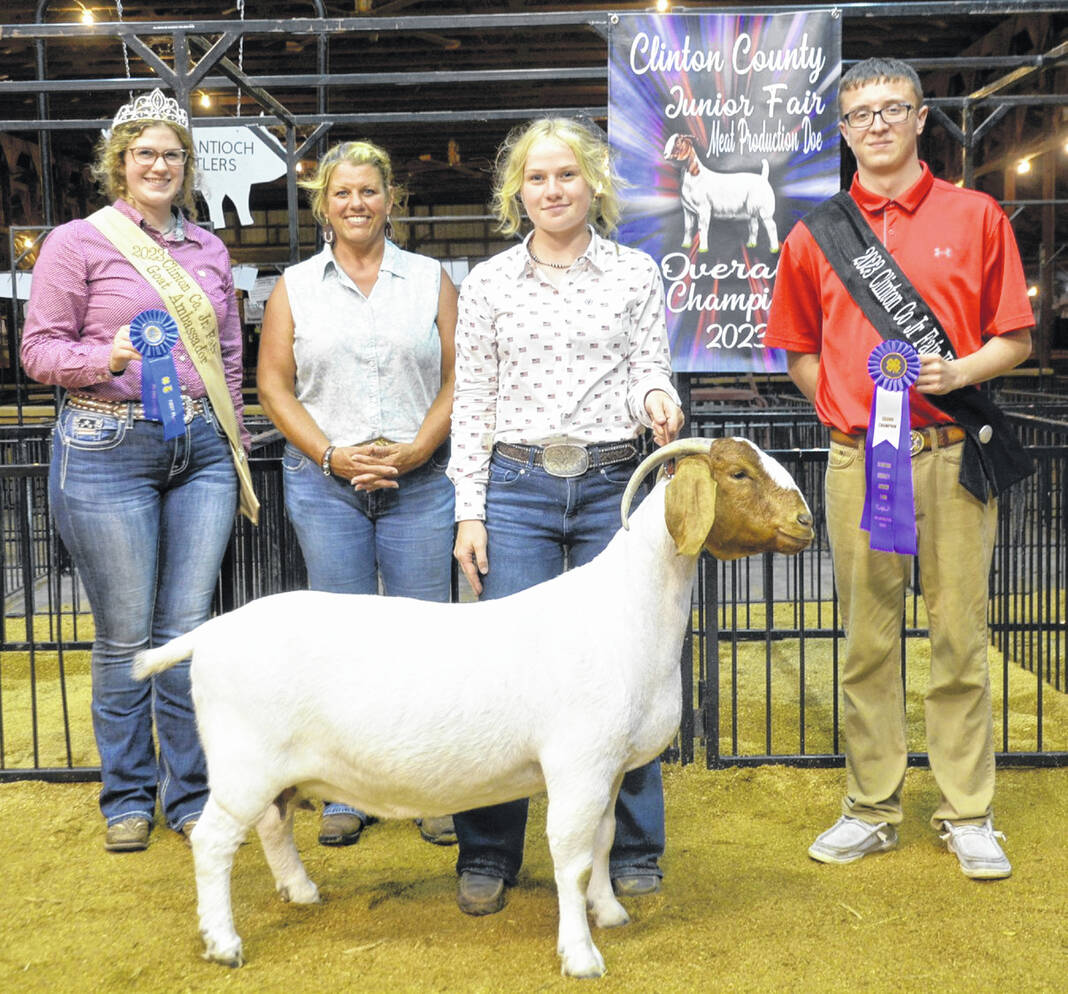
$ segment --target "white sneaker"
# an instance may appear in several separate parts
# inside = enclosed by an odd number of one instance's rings
[[[947,844],[948,849],[957,855],[962,872],[971,879],[999,879],[1011,876],[1011,866],[997,839],[1005,840],[1004,834],[994,830],[990,818],[982,825],[954,825],[948,821],[942,822],[946,832],[940,836]]]
[[[885,822],[873,824],[848,816],[842,816],[832,827],[818,836],[807,852],[810,857],[820,862],[845,864],[858,860],[871,853],[886,851],[898,845],[896,829]]]

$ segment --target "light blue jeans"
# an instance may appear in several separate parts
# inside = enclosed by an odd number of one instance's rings
[[[505,597],[561,574],[566,567],[583,566],[603,550],[620,527],[620,500],[638,459],[590,470],[577,478],[552,477],[530,461],[526,465],[495,453],[490,465],[486,512],[489,571],[483,579],[483,600]],[[658,862],[665,846],[664,805],[659,759],[625,774],[616,805],[616,832],[610,856],[611,877],[639,874],[662,875]],[[454,819],[459,845],[458,872],[472,871],[502,878],[514,886],[522,862],[528,803],[525,799],[457,814]]]
[[[206,767],[195,725],[187,660],[145,682],[133,680],[130,670],[134,653],[188,632],[210,616],[212,598],[236,511],[237,481],[228,446],[212,415],[194,417],[180,437],[164,442],[162,424],[83,411],[63,405],[54,430],[49,485],[52,514],[87,592],[96,626],[92,658],[92,716],[102,772],[101,810],[109,825],[134,815],[153,820],[158,797],[167,825],[176,830],[201,813],[208,791]],[[159,752],[153,744],[153,720]]]
[[[454,531],[454,487],[445,475],[450,450],[447,441],[420,467],[398,478],[399,488],[367,492],[354,490],[351,483],[337,476],[326,477],[319,466],[288,443],[283,456],[283,485],[287,514],[295,530],[305,560],[310,589],[353,594],[377,594],[381,586],[386,595],[442,602],[450,601]],[[366,822],[365,814],[343,804],[327,802],[323,814],[356,813]]]

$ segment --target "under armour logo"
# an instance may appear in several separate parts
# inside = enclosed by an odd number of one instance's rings
[[[952,256],[952,247],[935,247],[933,251],[935,258],[948,258]]]

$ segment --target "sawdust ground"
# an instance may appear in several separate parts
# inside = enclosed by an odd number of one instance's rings
[[[1004,882],[967,881],[926,822],[937,795],[929,770],[909,770],[900,849],[843,868],[818,865],[804,854],[808,843],[836,816],[842,771],[768,767],[712,772],[693,766],[665,768],[669,843],[662,894],[628,903],[634,920],[626,928],[593,932],[610,972],[588,988],[609,992],[830,991],[1050,992],[1063,990],[1068,971],[1068,844],[1068,769],[999,770],[997,824],[1005,832],[1015,874]],[[249,992],[463,992],[497,994],[574,989],[578,982],[560,978],[555,950],[555,894],[544,836],[544,799],[533,806],[523,878],[502,913],[482,920],[463,916],[454,905],[454,850],[427,845],[408,821],[374,825],[355,848],[327,849],[315,845],[316,814],[298,812],[297,844],[326,901],[318,907],[297,907],[279,902],[256,839],[239,851],[233,877],[235,917],[248,962],[237,971],[201,961],[190,852],[175,834],[157,827],[147,852],[119,855],[104,853],[96,784],[0,784],[0,992]]]

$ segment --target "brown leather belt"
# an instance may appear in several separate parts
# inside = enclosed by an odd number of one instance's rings
[[[75,409],[110,416],[120,421],[130,417],[135,420],[161,420],[146,418],[143,404],[137,402],[99,399],[88,395],[71,392],[67,394],[66,405]],[[193,399],[183,393],[182,397],[184,418],[186,424],[190,423],[195,416],[205,414],[206,408],[204,399]]]
[[[531,446],[499,442],[495,444],[495,451],[506,458],[544,468],[546,472],[552,475],[566,478],[581,475],[590,469],[628,461],[639,457],[638,443],[629,441],[586,445],[579,443],[553,443],[546,446]]]
[[[937,448],[942,448],[964,442],[967,432],[960,426],[953,423],[910,430],[910,451],[911,455]],[[865,445],[866,437],[864,433],[848,434],[832,427],[830,431],[830,441],[852,448],[859,448]]]

